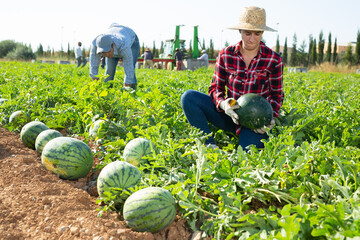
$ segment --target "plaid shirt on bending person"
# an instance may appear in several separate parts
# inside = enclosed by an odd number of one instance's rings
[[[248,68],[246,68],[245,62],[240,51],[242,40],[238,44],[225,48],[220,52],[216,62],[215,71],[208,92],[214,103],[218,111],[224,111],[219,107],[220,102],[228,98],[238,99],[242,95],[248,93],[255,93],[264,97],[271,105],[273,109],[273,116],[276,117],[279,115],[279,110],[282,105],[284,97],[283,88],[283,64],[281,56],[269,48],[262,42],[260,42],[260,48],[258,53],[252,60]],[[240,133],[240,125],[235,132]]]

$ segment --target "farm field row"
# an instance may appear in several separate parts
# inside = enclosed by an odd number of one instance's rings
[[[123,150],[128,142],[139,137],[150,139],[157,151],[147,158],[147,163],[138,167],[142,175],[141,184],[132,191],[148,187],[160,187],[166,189],[174,196],[178,215],[185,219],[193,231],[202,230],[204,237],[219,239],[353,239],[360,236],[360,128],[359,117],[360,101],[357,96],[360,91],[360,74],[304,73],[284,73],[285,100],[274,129],[264,149],[249,148],[247,152],[237,146],[237,138],[220,130],[216,131],[215,138],[220,148],[214,150],[203,146],[204,137],[187,123],[180,105],[180,96],[187,88],[206,92],[212,77],[213,69],[177,72],[160,70],[137,69],[138,89],[134,92],[122,88],[123,70],[118,69],[113,89],[101,81],[91,81],[87,68],[78,69],[71,65],[53,65],[37,63],[0,62],[0,98],[9,100],[0,103],[0,116],[1,126],[17,133],[22,129],[8,121],[11,114],[18,110],[24,110],[32,120],[39,120],[50,128],[60,130],[68,135],[82,138],[85,143],[93,142],[97,145],[95,155],[97,160],[92,171],[96,172],[111,162],[123,159]],[[121,130],[112,129],[99,138],[90,139],[89,126],[99,118],[114,122]],[[110,204],[115,195],[102,200],[108,204],[100,211],[120,211],[121,205]]]

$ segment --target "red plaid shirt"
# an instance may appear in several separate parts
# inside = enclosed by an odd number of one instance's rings
[[[247,67],[240,51],[242,40],[237,44],[226,48],[221,51],[217,58],[213,79],[209,88],[208,92],[214,103],[219,111],[223,111],[220,107],[220,102],[228,98],[238,99],[242,95],[248,93],[255,93],[260,95],[267,99],[273,108],[274,116],[276,118],[279,114],[279,110],[282,105],[284,97],[283,88],[283,64],[281,56],[269,48],[262,42],[260,42],[260,48],[258,53],[252,60],[248,68]],[[236,131],[239,135],[242,126],[238,126]]]

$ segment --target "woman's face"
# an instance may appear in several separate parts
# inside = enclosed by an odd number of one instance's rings
[[[255,31],[243,30],[239,30],[243,42],[243,46],[242,46],[245,50],[252,51],[250,50],[255,50],[259,47],[262,37],[263,31]]]

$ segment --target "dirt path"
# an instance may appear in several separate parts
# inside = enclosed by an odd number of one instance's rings
[[[9,131],[0,127],[0,239],[86,239],[95,240],[136,239],[147,240],[158,239],[179,240],[192,238],[192,233],[186,226],[186,222],[178,217],[169,227],[158,233],[139,233],[127,228],[125,222],[119,219],[117,213],[108,213],[99,218],[97,216],[96,196],[89,195],[95,190],[88,187],[86,178],[74,181],[61,180],[42,166],[40,156],[37,152],[26,147],[22,143],[18,134]]]

